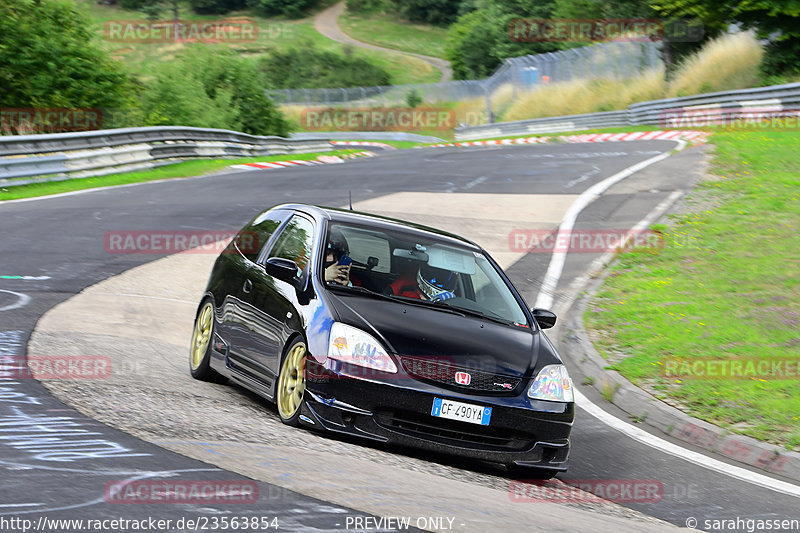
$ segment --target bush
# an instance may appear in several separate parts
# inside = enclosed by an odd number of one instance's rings
[[[259,68],[266,76],[273,88],[320,88],[386,85],[390,84],[390,76],[388,72],[365,59],[349,54],[345,56],[331,52],[316,49],[310,42],[301,48],[290,49],[284,52],[274,51],[259,62]]]
[[[448,25],[454,22],[458,17],[462,0],[393,0],[394,8],[397,12],[410,21],[427,23],[437,25]]]
[[[153,4],[153,0],[119,0],[119,3],[122,8],[130,10],[140,10],[145,7],[149,5]]]
[[[256,135],[276,135],[285,136],[288,132],[288,124],[264,93],[265,81],[254,64],[237,56],[234,52],[207,48],[203,46],[193,46],[181,59],[165,64],[156,72],[154,81],[148,84],[142,96],[141,106],[146,125],[176,125],[230,129]]]
[[[415,108],[422,103],[424,99],[417,90],[412,90],[407,93],[406,97],[406,101],[407,105],[411,108]]]
[[[247,7],[247,3],[246,0],[190,0],[190,7],[195,13],[202,14],[225,14],[231,11]]]
[[[278,15],[282,15],[293,18],[298,18],[302,16],[311,8],[316,4],[316,0],[247,0],[248,5],[255,8],[258,13],[264,16],[269,17]]]

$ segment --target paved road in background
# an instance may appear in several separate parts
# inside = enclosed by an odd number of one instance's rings
[[[315,16],[314,23],[315,28],[319,33],[328,38],[337,42],[367,49],[375,50],[383,52],[412,56],[428,63],[440,71],[442,76],[439,82],[447,82],[452,80],[452,68],[449,61],[439,58],[387,48],[362,42],[357,40],[343,32],[338,24],[338,19],[346,9],[346,3],[342,1],[322,11]]]

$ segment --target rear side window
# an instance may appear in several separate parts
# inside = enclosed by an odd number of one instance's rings
[[[246,258],[255,263],[261,251],[270,239],[276,230],[291,213],[289,211],[273,210],[261,214],[248,226],[237,234],[235,241],[237,247]]]
[[[309,263],[312,251],[313,237],[313,226],[311,221],[301,216],[295,215],[286,225],[276,240],[268,257],[278,257],[291,260],[297,264],[298,268],[298,276],[305,271]]]

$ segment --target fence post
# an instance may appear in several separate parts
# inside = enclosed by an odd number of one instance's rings
[[[487,119],[487,123],[490,124],[494,122],[493,114],[491,107],[491,101],[489,87],[489,83],[484,83],[483,85],[485,96],[485,102]]]

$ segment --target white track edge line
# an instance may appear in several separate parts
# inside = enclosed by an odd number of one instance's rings
[[[640,170],[669,157],[673,151],[668,151],[630,166],[615,174],[595,184],[580,194],[567,211],[557,229],[559,235],[563,232],[571,231],[578,216],[582,211],[586,207],[610,187],[618,182]],[[535,307],[548,309],[552,307],[555,291],[563,270],[567,254],[566,252],[556,252],[551,255],[551,259],[544,277],[536,300]],[[671,140],[678,143],[677,150],[681,150],[687,145],[686,141],[680,140]]]
[[[651,434],[608,413],[590,400],[579,391],[574,390],[576,405],[608,426],[630,437],[639,442],[684,460],[746,482],[751,483],[778,492],[800,498],[800,486],[789,483],[721,461],[692,450],[687,449]]]

